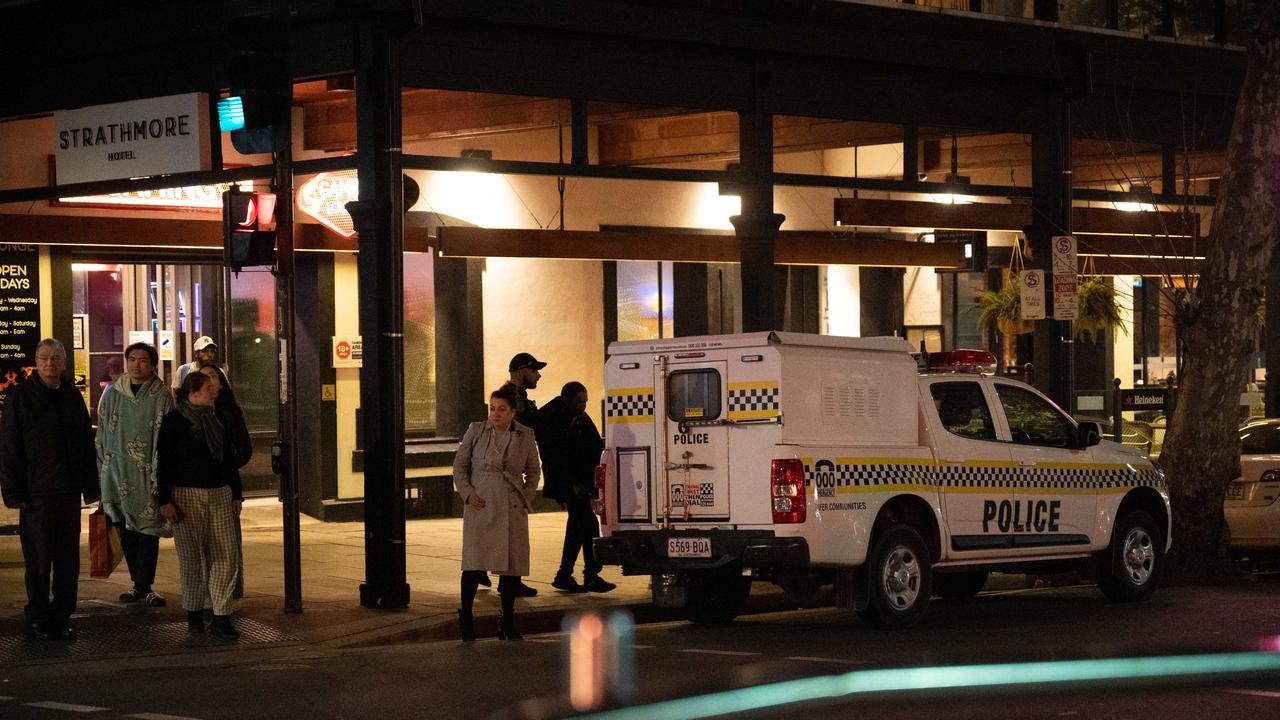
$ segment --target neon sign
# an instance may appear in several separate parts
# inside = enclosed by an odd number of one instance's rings
[[[297,192],[297,205],[300,210],[313,218],[326,227],[344,237],[349,238],[356,235],[353,222],[345,207],[346,203],[359,200],[357,170],[344,170],[328,173],[319,173],[302,185]]]

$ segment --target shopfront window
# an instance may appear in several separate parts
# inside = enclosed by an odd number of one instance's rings
[[[230,319],[225,360],[228,367],[228,375],[250,431],[275,431],[278,424],[278,376],[275,328],[275,277],[264,269],[230,273]]]
[[[404,337],[405,427],[408,432],[422,432],[433,429],[436,423],[435,358],[435,317],[433,257],[431,253],[405,253],[404,258]]]
[[[618,340],[631,340],[667,338],[674,336],[674,308],[673,262],[618,261],[617,266],[617,297]]]

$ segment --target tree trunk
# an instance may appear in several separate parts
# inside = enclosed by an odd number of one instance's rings
[[[1226,169],[1219,190],[1201,276],[1193,293],[1177,292],[1175,320],[1185,351],[1177,405],[1161,460],[1167,478],[1173,511],[1173,556],[1170,568],[1178,579],[1195,582],[1212,581],[1224,575],[1229,542],[1222,507],[1227,486],[1240,473],[1238,421],[1239,401],[1253,331],[1252,321],[1263,294],[1264,283],[1280,223],[1280,54],[1280,0],[1270,0],[1262,11],[1248,51],[1248,68],[1236,108],[1226,155]]]

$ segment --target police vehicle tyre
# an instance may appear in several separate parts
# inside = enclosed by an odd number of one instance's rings
[[[1099,587],[1105,596],[1114,602],[1130,602],[1148,599],[1155,590],[1164,558],[1157,523],[1146,511],[1138,510],[1126,513],[1114,526],[1111,542],[1104,555]]]
[[[988,571],[969,571],[963,572],[935,574],[932,580],[932,588],[933,594],[952,602],[962,602],[970,600],[982,590],[986,583],[989,575]]]
[[[686,608],[687,617],[692,622],[699,624],[723,624],[731,622],[740,612],[749,594],[751,587],[751,578],[734,573],[724,573],[689,584]]]
[[[932,573],[930,557],[923,538],[912,526],[899,524],[890,527],[880,535],[874,544],[869,561],[868,573],[870,582],[869,605],[860,616],[879,627],[891,629],[907,628],[916,624],[927,609],[932,590]]]

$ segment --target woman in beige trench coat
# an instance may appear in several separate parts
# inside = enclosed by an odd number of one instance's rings
[[[461,639],[475,640],[472,610],[475,594],[486,572],[494,572],[500,575],[498,588],[502,608],[498,638],[512,640],[522,639],[514,624],[514,603],[521,576],[529,575],[529,540],[528,519],[530,503],[540,479],[540,464],[533,430],[514,420],[515,391],[505,387],[490,394],[488,421],[471,423],[462,440],[453,465],[454,484],[464,504],[461,592],[461,607],[458,612]]]

